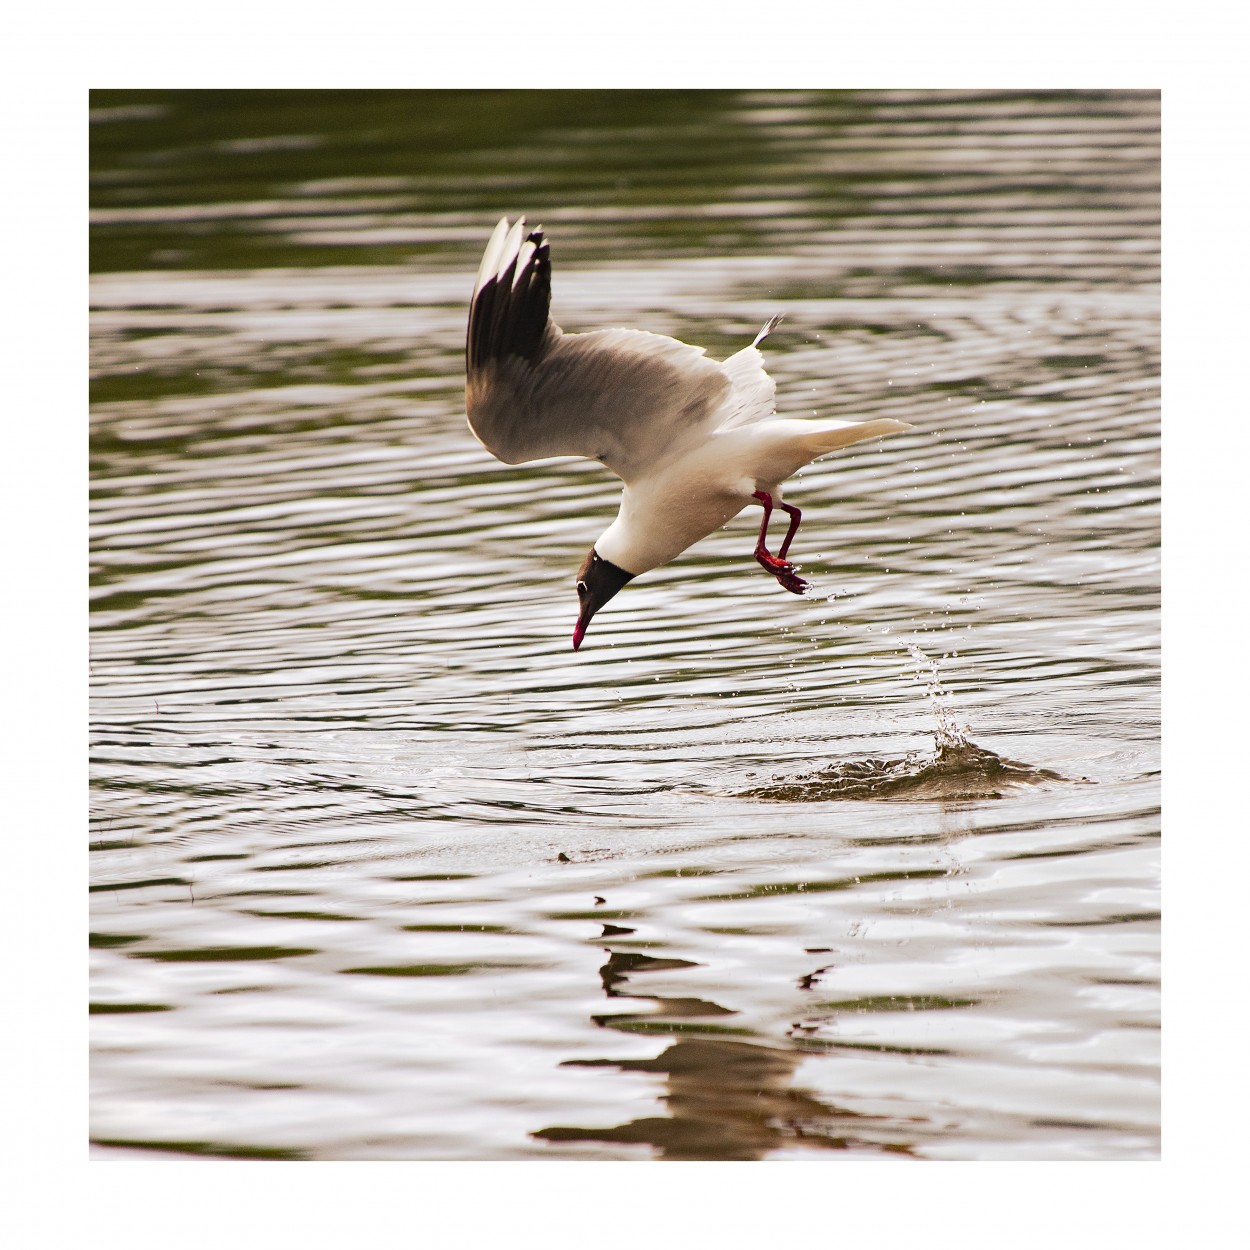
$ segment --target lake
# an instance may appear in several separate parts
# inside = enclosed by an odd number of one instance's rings
[[[91,96],[91,1118],[94,1158],[439,1159],[1151,1159],[1159,1157],[1160,570],[1159,96],[1157,92],[95,92]],[[503,213],[543,224],[552,245],[554,318],[567,330],[636,325],[731,355],[774,313],[786,318],[764,347],[782,415],[904,419],[913,431],[836,453],[801,472],[786,491],[805,516],[792,552],[812,589],[790,596],[752,561],[758,509],[622,591],[573,653],[574,571],[617,508],[619,482],[590,461],[500,465],[468,433],[463,393],[466,306],[485,241]]]

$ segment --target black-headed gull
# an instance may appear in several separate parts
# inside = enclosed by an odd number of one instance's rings
[[[467,332],[467,417],[473,434],[496,458],[510,465],[552,456],[579,456],[599,461],[625,482],[618,516],[592,547],[576,576],[580,610],[572,640],[578,650],[592,617],[631,579],[667,562],[757,501],[764,512],[754,558],[788,590],[801,595],[807,587],[787,557],[802,514],[781,499],[780,484],[804,465],[851,443],[911,429],[898,420],[783,419],[774,417],[775,384],[765,371],[759,345],[781,318],[770,319],[750,345],[720,363],[706,357],[705,350],[662,335],[624,327],[567,335],[549,316],[551,277],[549,246],[540,228],[499,221],[487,245],[472,295]],[[790,525],[775,556],[765,546],[773,508],[785,511]]]

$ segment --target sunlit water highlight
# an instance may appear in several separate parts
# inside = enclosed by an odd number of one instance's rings
[[[92,904],[93,1130],[98,1154],[369,1158],[1136,1158],[1158,1154],[1158,98],[1150,94],[733,93],[410,97],[380,92],[323,97],[100,93],[93,99]],[[811,465],[786,492],[805,512],[793,553],[814,588],[801,600],[784,592],[750,560],[757,518],[745,516],[617,596],[574,656],[572,571],[615,510],[617,484],[591,464],[498,465],[469,436],[462,411],[464,308],[483,241],[500,213],[522,211],[546,226],[553,244],[555,316],[569,330],[624,323],[675,334],[723,358],[783,311],[767,354],[783,413],[906,419],[915,431]]]

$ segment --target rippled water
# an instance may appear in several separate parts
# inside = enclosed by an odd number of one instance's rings
[[[296,1158],[785,1158],[838,1156],[1140,1158],[1158,1155],[1159,532],[1158,97],[1153,93],[102,93],[93,94],[92,948],[93,1136],[102,1159],[143,1151]],[[568,329],[635,324],[731,354],[777,311],[787,318],[766,348],[784,414],[904,418],[915,430],[811,465],[787,491],[805,514],[793,552],[814,589],[800,601],[752,562],[751,513],[621,593],[572,653],[576,564],[616,510],[616,479],[586,462],[498,465],[466,431],[462,387],[466,300],[486,235],[505,211],[543,222],[553,243],[555,317]]]

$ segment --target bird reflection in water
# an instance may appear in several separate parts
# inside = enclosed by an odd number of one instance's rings
[[[613,950],[599,974],[608,998],[629,998],[655,1004],[655,1010],[593,1016],[596,1025],[629,1033],[666,1032],[680,1035],[653,1059],[570,1060],[561,1066],[603,1067],[662,1074],[668,1087],[663,1099],[668,1114],[641,1118],[613,1127],[593,1128],[552,1126],[532,1134],[551,1143],[595,1142],[648,1145],[666,1160],[759,1160],[778,1150],[792,1147],[911,1154],[911,1144],[894,1136],[898,1122],[890,1117],[870,1116],[822,1102],[814,1093],[792,1085],[795,1070],[805,1057],[804,1049],[724,1036],[725,1032],[750,1033],[710,1022],[715,1018],[735,1015],[731,1009],[700,999],[638,994],[627,988],[633,975],[698,966],[690,961]],[[605,925],[605,936],[623,936],[632,930]]]

